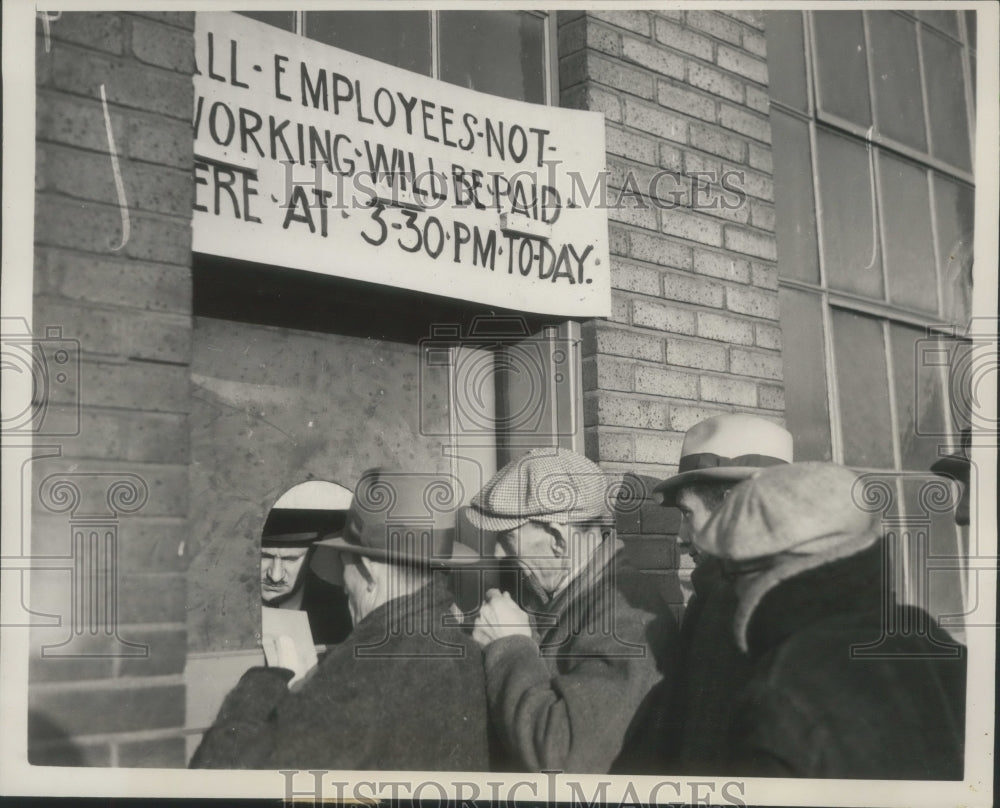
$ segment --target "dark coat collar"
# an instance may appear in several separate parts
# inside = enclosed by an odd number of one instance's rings
[[[884,541],[880,540],[866,550],[807,571],[781,582],[764,595],[749,621],[747,635],[750,656],[757,656],[774,647],[796,632],[832,617],[840,615],[865,615],[877,621],[883,608],[892,604],[891,595],[883,578]]]

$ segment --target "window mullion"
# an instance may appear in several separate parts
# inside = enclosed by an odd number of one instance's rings
[[[973,175],[975,172],[975,151],[976,113],[977,109],[975,95],[973,91],[972,70],[970,55],[971,51],[965,13],[959,14],[960,36],[962,40],[962,68],[968,128],[967,129],[970,144],[970,159]]]
[[[931,111],[928,99],[927,84],[925,72],[926,69],[923,48],[922,21],[917,21],[915,30],[917,41],[918,65],[924,114],[925,139],[927,144],[927,151],[928,157],[934,153],[932,139],[930,120]]]
[[[429,12],[431,16],[431,77],[435,79],[440,79],[441,73],[440,23],[439,15],[439,11],[434,10]]]
[[[813,81],[813,77],[815,73],[812,27],[812,12],[802,11],[800,14],[803,27],[803,43],[805,59],[807,106],[807,113],[810,118],[814,118],[816,113],[816,93]]]
[[[834,463],[844,464],[842,429],[842,422],[839,403],[839,389],[836,368],[832,315],[828,294],[824,291],[821,295],[821,308],[823,335],[823,341],[825,353],[823,365],[827,380],[828,408],[830,415],[831,458]]]
[[[548,12],[544,18],[544,35],[543,39],[545,51],[543,58],[543,63],[546,67],[545,86],[545,104],[558,107],[560,99],[558,76],[558,52],[557,27],[555,16],[555,12]]]
[[[944,293],[945,283],[944,279],[945,269],[941,264],[941,258],[943,254],[940,243],[938,216],[936,200],[936,183],[933,177],[933,172],[928,170],[926,174],[928,186],[928,197],[930,205],[931,233],[934,252],[934,263],[936,270],[938,297],[937,311],[939,319],[946,321],[947,314],[944,310],[945,297]]]

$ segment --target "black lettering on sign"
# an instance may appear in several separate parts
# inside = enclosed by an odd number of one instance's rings
[[[405,224],[406,228],[414,233],[414,242],[410,245],[404,244],[402,237],[397,240],[399,247],[405,251],[411,253],[417,253],[421,248],[423,239],[421,231],[415,224],[418,215],[413,210],[403,209],[402,213],[406,221]]]
[[[494,269],[496,258],[496,240],[497,232],[491,229],[487,231],[487,235],[484,242],[481,231],[478,227],[474,227],[473,240],[473,260],[474,264],[485,267],[488,266],[491,271]]]
[[[376,234],[372,236],[362,230],[361,234],[362,238],[368,243],[374,246],[379,246],[385,242],[388,232],[388,228],[383,217],[385,210],[385,206],[381,203],[376,202],[372,207],[371,219],[375,222],[378,227]]]
[[[453,228],[455,243],[453,259],[454,263],[462,263],[469,261],[472,266],[477,266],[494,270],[497,252],[497,232],[492,229],[487,229],[485,233],[477,226],[470,227],[464,223],[456,221]],[[473,246],[470,252],[466,257],[464,248],[469,243]]]
[[[470,113],[464,113],[462,119],[467,136],[458,142],[458,147],[464,151],[470,151],[474,146],[476,137],[474,127],[478,122],[478,117]]]
[[[392,126],[395,120],[396,114],[396,110],[395,101],[390,90],[384,87],[379,87],[376,91],[374,98],[374,108],[376,116],[384,127],[388,128]]]
[[[297,184],[293,188],[282,226],[284,229],[288,229],[289,225],[294,221],[307,224],[311,233],[315,233],[315,226],[310,208],[308,197],[304,188]],[[302,209],[301,213],[297,212],[300,205]]]
[[[350,101],[353,97],[353,86],[350,79],[338,73],[332,73],[332,87],[333,109],[334,115],[340,115],[340,103]]]
[[[193,207],[194,211],[205,212],[209,211],[207,207],[199,203],[198,186],[208,186],[208,179],[202,176],[202,172],[208,172],[209,167],[207,163],[195,159],[194,173],[195,177],[195,199]]]
[[[275,97],[282,100],[291,101],[291,97],[281,92],[281,77],[285,71],[284,63],[288,61],[288,57],[278,54],[274,54],[274,73]]]
[[[433,259],[437,259],[440,255],[444,248],[445,242],[445,235],[443,227],[437,217],[429,215],[425,222],[423,230],[423,239],[426,253]],[[437,245],[432,247],[432,241]]]
[[[218,101],[212,105],[209,114],[209,133],[214,142],[222,146],[228,146],[232,140],[235,132],[235,119],[232,112],[224,102]],[[225,134],[221,134],[219,130],[219,124],[220,113],[221,111]]]
[[[236,181],[236,173],[233,169],[224,166],[214,165],[213,170],[214,186],[215,190],[214,197],[214,213],[216,216],[220,215],[221,209],[221,201],[220,197],[223,190],[227,193],[232,203],[234,215],[237,219],[241,218],[238,198],[232,188]]]
[[[318,71],[315,83],[310,80],[307,63],[303,62],[300,65],[301,105],[306,107],[311,105],[313,108],[328,111],[329,105],[327,78],[327,73],[323,70]]]
[[[230,40],[231,45],[230,54],[230,72],[231,82],[233,86],[244,88],[249,88],[249,85],[243,82],[239,81],[237,74],[238,74],[237,59],[237,42],[234,40]]]
[[[263,123],[261,116],[252,110],[242,108],[239,110],[240,126],[240,133],[241,149],[243,153],[249,153],[248,145],[251,140],[257,152],[261,157],[265,156],[265,152],[258,140],[255,133],[262,129]]]
[[[469,227],[460,221],[455,221],[453,225],[454,243],[454,248],[453,263],[461,263],[461,259],[462,247],[471,241],[471,231]]]
[[[312,188],[315,198],[320,211],[320,233],[323,238],[328,237],[328,202],[333,195],[333,191],[328,191],[317,188]]]

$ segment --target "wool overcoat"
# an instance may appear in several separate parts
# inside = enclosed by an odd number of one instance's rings
[[[611,542],[598,548],[588,565],[560,594],[533,615],[538,639],[514,635],[491,642],[484,651],[491,721],[507,759],[496,768],[525,771],[557,770],[580,773],[607,773],[621,750],[627,729],[639,705],[676,656],[676,624],[668,609],[660,601],[652,580],[629,565],[619,543]]]
[[[252,668],[226,697],[214,725],[206,734],[191,763],[194,768],[485,771],[489,768],[486,701],[482,655],[478,645],[450,619],[451,593],[437,580],[415,593],[392,600],[367,615],[344,642],[332,649],[292,693],[286,685],[293,673],[279,668]]]

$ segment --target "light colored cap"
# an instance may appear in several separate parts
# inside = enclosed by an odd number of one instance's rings
[[[856,489],[857,474],[846,467],[830,463],[802,462],[765,469],[733,488],[723,503],[704,527],[694,538],[695,545],[704,552],[725,559],[740,562],[786,553],[809,555],[834,553],[842,545],[858,546],[872,543],[878,535],[880,515],[865,509]]]

